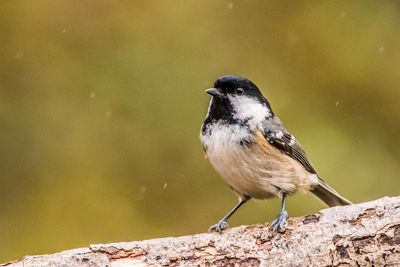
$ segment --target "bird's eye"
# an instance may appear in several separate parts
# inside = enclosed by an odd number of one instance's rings
[[[235,91],[236,94],[238,95],[242,95],[244,93],[244,89],[242,88],[237,88]]]

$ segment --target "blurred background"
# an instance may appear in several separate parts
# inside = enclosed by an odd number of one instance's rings
[[[205,232],[236,204],[237,198],[214,171],[204,156],[198,135],[210,98],[203,90],[211,87],[216,78],[225,74],[235,74],[247,77],[257,84],[285,125],[302,143],[320,174],[335,189],[354,202],[362,202],[382,197],[399,195],[400,119],[400,5],[398,1],[186,1],[67,1],[39,0],[35,1],[0,1],[0,263],[30,254],[50,253],[97,243],[128,241]],[[231,226],[267,222],[275,218],[280,208],[280,200],[250,201],[230,221]],[[312,195],[297,195],[289,198],[287,207],[290,217],[311,214],[326,207]]]

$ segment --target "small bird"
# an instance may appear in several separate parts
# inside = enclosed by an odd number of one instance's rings
[[[228,75],[218,78],[215,82],[214,87],[206,90],[211,97],[207,115],[201,129],[200,138],[207,157],[217,172],[239,197],[239,203],[223,218],[216,224],[210,227],[210,231],[220,232],[228,227],[227,221],[233,215],[236,210],[250,199],[264,199],[278,197],[282,199],[281,210],[272,224],[274,231],[283,227],[288,215],[285,209],[286,197],[297,192],[311,192],[329,206],[348,205],[353,203],[340,195],[319,177],[301,145],[293,135],[289,133],[280,120],[273,112],[269,103],[254,83],[247,79],[237,76]]]

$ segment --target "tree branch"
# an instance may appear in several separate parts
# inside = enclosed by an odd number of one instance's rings
[[[400,262],[400,197],[386,198],[350,206],[336,207],[322,210],[316,214],[295,218],[289,218],[284,230],[277,233],[271,231],[269,223],[238,227],[225,230],[223,233],[200,234],[189,236],[162,238],[150,240],[121,243],[92,245],[88,248],[76,249],[50,255],[26,256],[22,260],[9,263],[0,266],[14,267],[25,266],[132,266],[165,265],[185,266],[189,265],[236,266],[302,266],[306,265],[329,266],[349,265],[353,266],[389,265],[398,266]]]

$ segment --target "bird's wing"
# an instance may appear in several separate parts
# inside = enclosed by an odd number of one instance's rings
[[[295,138],[295,137],[288,132],[282,125],[278,118],[276,122],[270,121],[266,123],[263,131],[264,138],[273,146],[286,154],[296,160],[304,166],[306,170],[312,173],[316,173],[316,171],[309,160],[305,151],[301,146],[299,142]]]
[[[317,174],[315,170],[308,158],[305,151],[301,146],[299,142],[290,134],[282,124],[279,119],[276,117],[265,121],[263,125],[263,135],[266,140],[273,146],[297,161],[303,165],[305,169],[311,173]],[[339,194],[333,189],[324,181],[318,176],[318,183],[309,190],[329,206],[346,205],[352,204],[353,203],[343,197]]]

